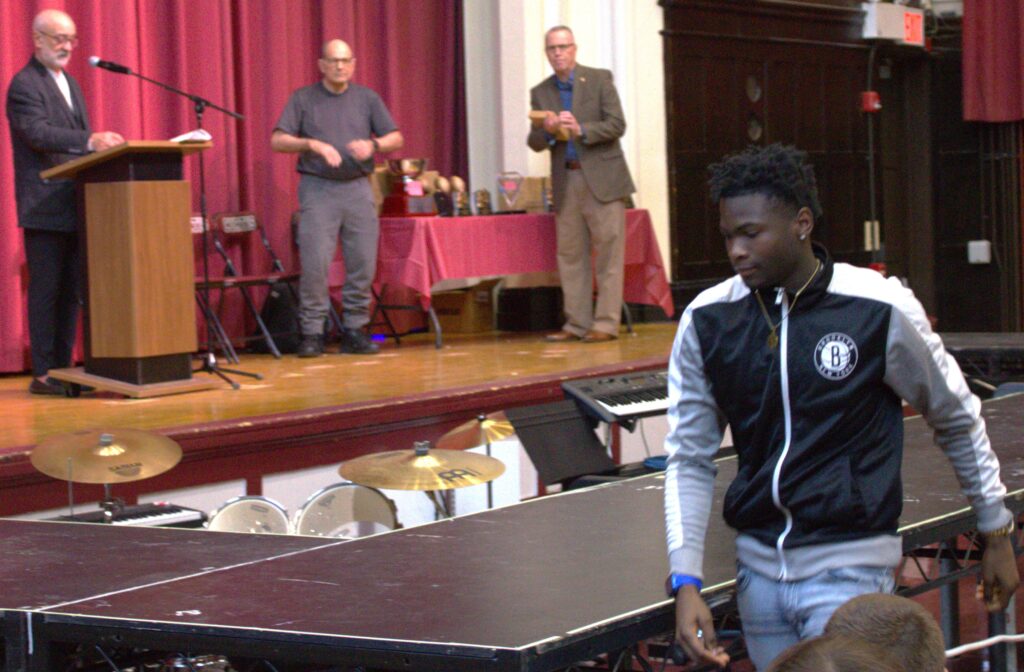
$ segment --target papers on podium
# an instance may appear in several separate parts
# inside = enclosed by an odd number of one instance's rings
[[[212,141],[212,136],[203,128],[193,130],[170,139],[171,142],[184,143]]]

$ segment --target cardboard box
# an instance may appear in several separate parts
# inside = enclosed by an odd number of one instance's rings
[[[478,333],[492,331],[494,327],[493,289],[500,280],[493,280],[480,283],[468,289],[433,293],[431,297],[431,304],[437,316],[443,333]]]
[[[521,186],[515,205],[511,207],[507,206],[496,187],[491,202],[496,205],[499,211],[512,210],[524,210],[529,213],[539,213],[546,212],[545,193],[550,191],[550,177],[525,177]]]

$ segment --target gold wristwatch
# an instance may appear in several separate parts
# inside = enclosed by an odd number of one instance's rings
[[[997,529],[982,533],[986,539],[1002,537],[1010,537],[1016,528],[1015,521],[1012,517],[1011,521],[1006,525]]]

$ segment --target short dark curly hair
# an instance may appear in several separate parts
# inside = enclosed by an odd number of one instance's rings
[[[740,153],[728,156],[720,162],[709,166],[710,177],[709,182],[711,201],[716,204],[722,199],[760,193],[789,205],[796,211],[804,207],[809,208],[816,221],[822,216],[813,166],[807,162],[807,153],[792,147],[776,143],[764,147],[752,146]]]

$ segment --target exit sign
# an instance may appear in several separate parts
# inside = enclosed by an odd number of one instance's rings
[[[904,9],[904,32],[903,41],[907,44],[919,46],[924,46],[924,20],[923,13],[919,10],[914,10]]]
[[[861,5],[864,12],[863,38],[873,40],[883,40],[901,44],[923,47],[925,43],[924,26],[924,11],[917,8],[911,8],[886,2],[866,2]]]

